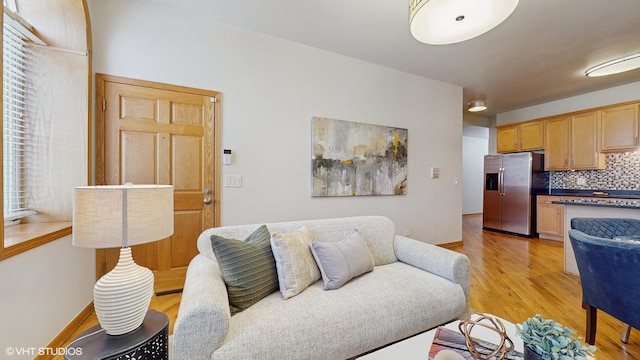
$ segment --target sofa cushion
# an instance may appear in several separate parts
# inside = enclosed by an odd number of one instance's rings
[[[324,291],[322,281],[317,281],[296,297],[285,300],[277,293],[271,294],[253,306],[233,317],[225,342],[216,350],[211,358],[216,360],[249,359],[294,359],[319,360],[351,358],[370,350],[419,333],[465,315],[467,310],[463,290],[459,285],[440,277],[400,262],[376,267],[372,273],[351,280],[348,285],[334,291]]]
[[[287,233],[274,233],[271,237],[271,246],[276,263],[277,273],[280,291],[285,300],[296,295],[305,290],[308,286],[321,278],[320,272],[311,252],[310,245],[312,239],[311,234],[308,228],[304,227],[298,231]]]
[[[374,266],[374,259],[370,252],[364,239],[357,230],[353,230],[345,239],[337,243],[329,243],[311,240],[311,250],[314,258],[320,270],[324,285],[324,290],[330,290],[337,289],[353,278],[373,270]]]
[[[211,244],[227,288],[230,307],[232,315],[247,308],[278,289],[278,280],[275,260],[271,251],[270,234],[266,225],[262,225],[251,234],[244,241],[240,240],[227,238],[215,235],[211,235]]]

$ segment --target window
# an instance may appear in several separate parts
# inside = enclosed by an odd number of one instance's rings
[[[26,72],[29,55],[23,35],[6,21],[3,26],[3,180],[4,220],[5,226],[19,223],[22,217],[34,214],[36,212],[28,210],[26,205],[25,178],[28,174],[28,168],[35,165],[31,154],[28,134],[31,118],[28,113],[28,80]]]
[[[74,186],[85,185],[91,179],[89,153],[91,147],[90,96],[91,92],[89,19],[85,2],[81,0],[3,0],[3,48],[7,56],[3,60],[3,106],[2,119],[4,136],[2,150],[4,166],[2,181],[2,192],[5,220],[25,216],[25,209],[33,210],[36,214],[23,218],[21,223],[14,226],[0,227],[0,261],[71,234],[72,195]],[[48,40],[49,47],[37,37]]]

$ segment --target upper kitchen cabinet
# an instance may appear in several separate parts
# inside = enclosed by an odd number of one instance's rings
[[[544,149],[544,130],[545,124],[543,120],[537,120],[517,124],[497,127],[497,153],[504,153],[522,151],[527,151],[540,150]]]
[[[559,117],[546,120],[545,135],[545,170],[549,171],[564,170],[570,170],[571,168],[570,160],[571,152],[571,117]]]
[[[505,153],[518,151],[517,150],[518,134],[517,130],[518,126],[516,125],[512,125],[506,126],[497,127],[497,153]]]
[[[604,155],[598,151],[598,134],[597,130],[599,116],[597,111],[586,113],[547,119],[545,133],[545,170],[549,171],[568,170],[580,170],[605,169],[605,160]]]
[[[637,151],[638,147],[638,114],[639,104],[632,104],[600,110],[600,129],[601,151],[606,152]]]
[[[578,170],[582,170],[605,169],[605,155],[599,151],[598,144],[598,139],[599,111],[593,111],[585,113],[579,114],[571,116],[571,169]]]
[[[519,150],[521,151],[544,150],[544,133],[545,123],[542,119],[537,121],[528,122],[518,125],[519,133]]]

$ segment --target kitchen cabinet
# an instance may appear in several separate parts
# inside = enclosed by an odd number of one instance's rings
[[[566,170],[570,170],[571,166],[570,162],[571,150],[570,142],[571,140],[571,117],[559,117],[546,120],[545,135],[545,170],[549,171]]]
[[[574,115],[571,118],[571,169],[576,170],[582,170],[605,169],[605,155],[599,151],[598,144],[598,131],[599,117],[600,113],[597,111],[590,112]]]
[[[519,150],[521,151],[544,150],[544,131],[545,123],[542,119],[538,121],[535,121],[523,123],[518,125],[519,141]]]
[[[563,198],[559,196],[537,196],[537,231],[541,238],[551,238],[564,236],[564,205],[558,204],[553,204],[552,201],[561,201]]]
[[[598,135],[599,113],[596,111],[569,116],[546,119],[545,136],[545,170],[549,171],[568,170],[582,170],[605,169],[605,158],[603,153],[599,152],[598,145]]]
[[[502,126],[497,128],[497,153],[504,153],[522,151],[544,150],[544,131],[545,123],[542,119],[536,121],[530,121],[513,125]]]
[[[517,125],[507,126],[497,127],[497,152],[500,153],[516,152],[517,148],[518,138]]]
[[[639,145],[638,140],[638,116],[639,104],[632,104],[630,105],[621,106],[600,110],[600,151],[607,152],[637,151]]]

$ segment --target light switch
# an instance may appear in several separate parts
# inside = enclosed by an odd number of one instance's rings
[[[439,171],[440,173],[439,167],[431,167],[431,177],[432,179],[436,179],[439,178]]]
[[[230,188],[238,188],[242,187],[242,177],[239,175],[226,175],[225,178],[225,187]]]

